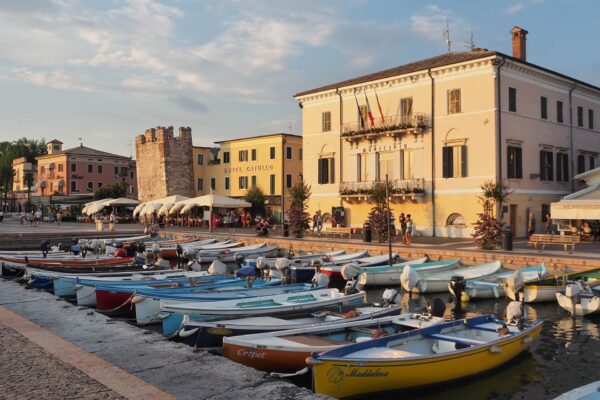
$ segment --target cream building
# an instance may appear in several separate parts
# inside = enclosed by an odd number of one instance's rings
[[[402,212],[412,214],[418,233],[426,235],[468,237],[482,207],[478,199],[483,183],[490,180],[506,182],[513,191],[505,204],[499,205],[498,213],[518,237],[526,234],[528,212],[533,212],[536,217],[538,230],[543,230],[543,221],[551,203],[580,188],[572,176],[595,167],[600,149],[600,130],[596,119],[600,108],[600,88],[526,61],[526,31],[517,27],[512,29],[513,56],[480,48],[467,52],[453,52],[295,94],[302,110],[304,161],[304,179],[313,188],[309,211],[331,212],[333,207],[343,207],[347,226],[362,226],[372,206],[367,191],[374,182],[386,178],[396,181],[399,190],[390,197],[395,216]]]
[[[193,156],[195,191],[196,197],[212,192],[233,197],[243,197],[249,188],[255,185],[261,188],[266,196],[268,216],[272,216],[275,221],[281,221],[281,210],[289,209],[290,201],[289,190],[302,176],[302,137],[290,134],[278,133],[216,142],[219,147],[215,148],[193,146]]]

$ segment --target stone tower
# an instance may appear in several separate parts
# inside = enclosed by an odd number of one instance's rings
[[[173,136],[173,126],[167,128],[163,127],[153,128],[146,130],[145,134],[136,136],[136,150],[137,172],[138,194],[139,200],[143,202],[173,195],[182,195],[190,197],[194,197],[192,152],[192,141],[191,128],[180,127],[178,136]]]

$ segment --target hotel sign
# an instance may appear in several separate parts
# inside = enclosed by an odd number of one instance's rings
[[[255,165],[243,167],[226,167],[224,168],[224,172],[225,174],[236,173],[253,172],[266,171],[271,171],[275,168],[274,167],[271,163],[270,165]]]

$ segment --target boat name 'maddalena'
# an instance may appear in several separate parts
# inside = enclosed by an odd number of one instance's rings
[[[241,349],[239,349],[237,353],[238,356],[243,357],[247,357],[251,359],[257,358],[264,359],[266,354],[267,353],[262,352],[248,351]]]
[[[359,378],[363,378],[384,377],[388,376],[388,372],[383,371],[379,368],[375,369],[370,368],[362,371],[357,368],[353,368],[352,370],[345,372],[340,368],[334,367],[328,371],[327,376],[329,381],[333,383],[337,383],[341,381],[344,377]]]

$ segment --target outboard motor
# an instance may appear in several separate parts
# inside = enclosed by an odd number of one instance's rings
[[[452,310],[452,315],[453,319],[457,319],[461,318],[464,314],[461,303],[461,297],[466,287],[466,284],[463,276],[452,276],[449,285],[449,289],[454,298],[454,307]]]
[[[329,285],[329,277],[321,273],[317,270],[311,281],[313,287],[321,286],[326,287]]]
[[[208,269],[208,273],[211,275],[222,275],[226,273],[227,272],[227,268],[225,264],[218,260],[214,260],[211,264]]]
[[[419,282],[420,278],[418,273],[414,269],[409,266],[411,265],[406,265],[403,269],[400,278],[401,284],[403,289],[408,293],[412,293],[415,288]]]
[[[350,263],[343,266],[341,270],[341,275],[347,282],[344,289],[344,294],[351,294],[358,293],[360,290],[357,277],[363,272],[360,267],[354,264]]]
[[[395,304],[400,304],[401,300],[401,293],[399,290],[395,289],[385,289],[382,295],[382,306],[387,307],[389,307]]]
[[[506,288],[514,293],[515,300],[520,300],[520,296],[519,292],[521,292],[524,286],[522,276],[520,271],[516,271],[507,278],[505,282]]]
[[[523,329],[525,319],[527,318],[525,306],[525,303],[520,301],[511,301],[508,305],[506,309],[506,314],[507,318],[506,318],[509,324],[517,326],[518,329],[521,330]]]
[[[431,315],[435,317],[443,317],[445,313],[446,307],[446,305],[442,299],[435,297],[437,298],[433,298],[432,302],[427,305],[427,312]]]
[[[288,273],[289,269],[289,260],[286,258],[277,258],[275,261],[275,267],[277,271],[279,271],[281,280],[283,284],[287,283],[287,279],[289,275]]]

